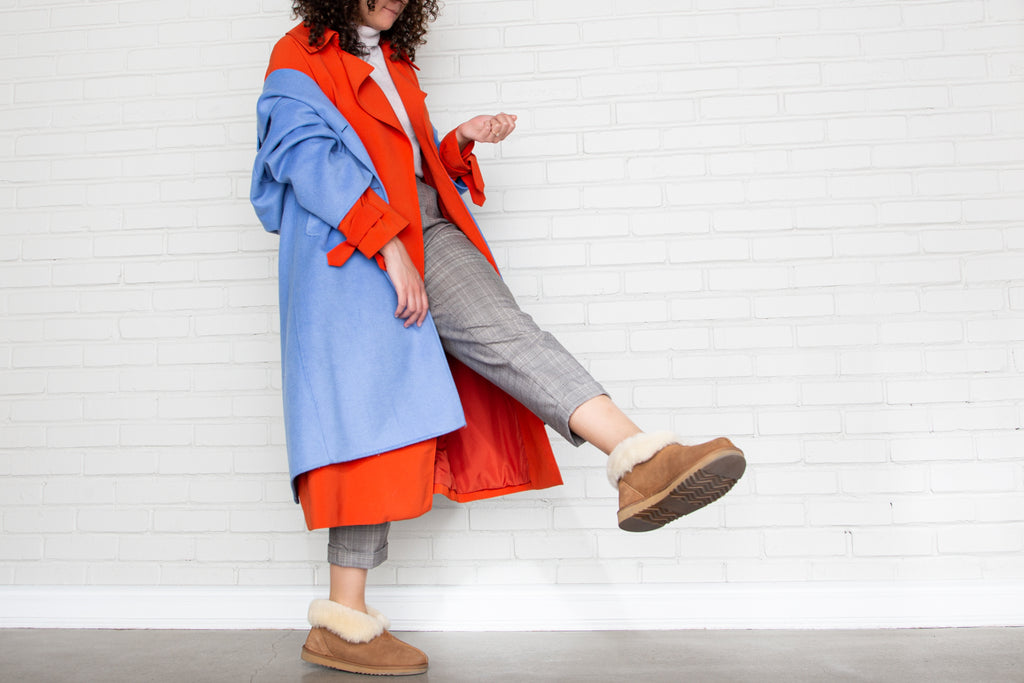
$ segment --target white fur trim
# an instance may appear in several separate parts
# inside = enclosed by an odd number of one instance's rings
[[[316,599],[311,602],[308,613],[308,619],[311,626],[325,628],[346,641],[353,643],[365,643],[371,641],[382,633],[386,627],[379,612],[375,614],[367,614],[326,599]]]
[[[391,625],[389,619],[384,615],[372,607],[367,605],[367,610],[369,615],[377,619],[382,625],[385,630],[390,629]]]
[[[607,461],[607,477],[613,488],[618,488],[618,483],[623,476],[631,471],[633,467],[648,460],[660,450],[670,444],[676,443],[683,444],[676,435],[668,431],[637,434],[624,440],[614,448]]]

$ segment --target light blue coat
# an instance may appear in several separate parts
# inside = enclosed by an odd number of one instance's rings
[[[342,267],[328,266],[327,253],[345,240],[337,227],[367,188],[371,188],[386,202],[386,193],[365,148],[353,129],[310,77],[292,69],[278,69],[267,77],[258,105],[258,149],[252,178],[251,201],[265,229],[280,235],[279,274],[284,414],[290,477],[322,466],[381,453],[457,430],[465,424],[462,407],[436,330],[430,315],[421,327],[404,328],[404,321],[394,317],[398,298],[386,272],[357,250]]]

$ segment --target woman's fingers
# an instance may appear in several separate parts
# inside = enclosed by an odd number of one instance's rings
[[[401,288],[396,285],[397,305],[394,315],[397,318],[402,318],[404,313],[407,309],[406,294],[403,288]],[[394,283],[394,278],[392,278],[392,279]]]
[[[429,308],[425,289],[421,280],[417,277],[408,276],[401,284],[395,282],[398,305],[394,316],[405,320],[405,327],[415,324],[420,327],[425,320]]]
[[[418,327],[422,325],[426,318],[429,308],[425,289],[420,281],[419,283],[419,289],[417,298],[418,302],[415,312],[414,317],[410,317],[407,321],[406,326],[414,322]]]
[[[515,123],[516,119],[515,115],[504,113],[500,113],[490,118],[489,124],[491,136],[494,142],[500,141],[507,137],[515,128]]]
[[[479,115],[460,125],[457,130],[465,139],[480,142],[496,143],[506,138],[515,128],[517,118],[514,114],[500,113],[496,115]]]
[[[424,285],[418,271],[413,264],[400,240],[396,236],[380,250],[385,262],[385,266],[396,292],[397,302],[395,317],[405,320],[405,328],[415,323],[418,327],[424,322],[429,309]]]

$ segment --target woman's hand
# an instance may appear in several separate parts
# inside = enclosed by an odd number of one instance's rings
[[[385,266],[397,293],[398,301],[395,317],[404,319],[406,328],[413,324],[421,326],[428,312],[428,300],[422,279],[403,244],[396,235],[381,250]]]
[[[461,150],[471,141],[480,142],[497,143],[506,138],[515,128],[517,116],[512,114],[500,113],[494,116],[488,115],[477,116],[459,125],[456,129],[456,137]]]

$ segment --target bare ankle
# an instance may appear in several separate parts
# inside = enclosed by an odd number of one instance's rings
[[[364,613],[368,613],[367,607],[364,600],[348,599],[332,595],[329,598],[330,601],[340,604],[348,608]]]

